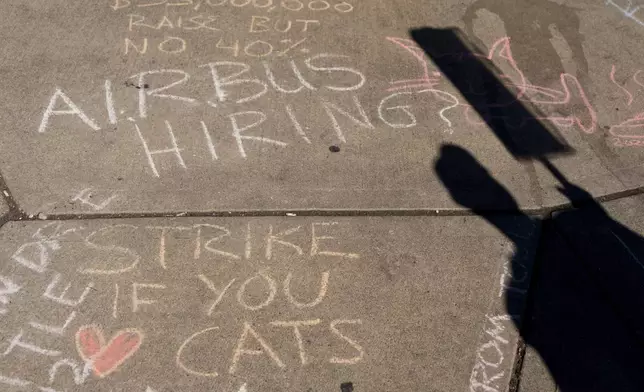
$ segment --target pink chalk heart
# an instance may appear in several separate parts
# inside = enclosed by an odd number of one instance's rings
[[[143,340],[143,335],[139,330],[133,329],[125,329],[118,332],[106,344],[103,332],[98,325],[88,325],[80,328],[76,334],[76,345],[80,356],[86,361],[91,363],[94,372],[97,376],[102,378],[117,370],[125,361],[137,352]]]

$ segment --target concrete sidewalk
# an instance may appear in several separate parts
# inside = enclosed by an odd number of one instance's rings
[[[505,118],[514,130],[538,120],[570,146],[574,153],[553,158],[553,164],[575,183],[599,197],[642,186],[639,113],[641,81],[638,53],[623,49],[638,46],[642,26],[620,14],[616,7],[589,1],[561,6],[549,1],[538,5],[525,2],[506,8],[501,0],[454,5],[447,1],[424,4],[399,0],[377,5],[346,2],[219,0],[154,1],[116,0],[71,7],[64,0],[38,1],[8,0],[2,5],[3,55],[2,174],[13,195],[27,215],[53,214],[319,210],[336,211],[371,210],[453,211],[463,208],[451,199],[433,171],[440,144],[454,143],[470,151],[514,196],[523,209],[551,208],[567,201],[554,188],[556,181],[541,166],[515,160],[472,107],[468,93],[458,90],[410,37],[410,30],[426,27],[462,30],[463,45],[492,60],[497,76],[531,108],[527,118]]]
[[[638,52],[644,32],[644,8],[632,1],[542,1],[516,0],[359,2],[354,0],[110,0],[72,4],[68,1],[6,0],[0,5],[2,43],[0,106],[0,253],[0,391],[80,392],[427,391],[641,391],[642,316],[643,228],[644,138],[642,55]]]
[[[504,298],[508,287],[525,294],[532,259],[530,251],[512,262],[524,265],[526,276],[515,280],[507,273],[513,245],[479,217],[339,218],[235,218],[91,220],[50,222],[10,223],[3,228],[4,283],[10,290],[5,308],[3,370],[4,382],[34,390],[41,387],[85,391],[132,390],[179,391],[246,390],[339,390],[342,383],[352,383],[356,390],[463,390],[479,384],[501,389],[511,378],[518,336],[514,327],[521,315],[507,315]],[[516,238],[524,250],[534,248],[537,226],[514,225]],[[87,369],[82,359],[92,359]]]

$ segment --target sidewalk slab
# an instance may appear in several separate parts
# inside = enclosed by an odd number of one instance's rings
[[[558,392],[556,384],[547,366],[542,359],[537,351],[532,345],[526,348],[523,360],[520,379],[518,392]]]
[[[506,391],[516,351],[516,318],[506,314],[506,292],[525,292],[539,228],[535,225],[516,224],[511,216],[505,222],[513,237],[507,239],[479,217],[293,218],[200,218],[9,222],[0,232],[0,248],[3,254],[0,272],[3,286],[0,377],[3,391],[55,390],[104,392],[113,391],[167,392],[246,391],[463,391]],[[522,276],[508,273],[523,270]]]
[[[641,370],[644,365],[644,350],[613,299],[590,264],[576,248],[570,246],[572,241],[562,233],[556,222],[548,222],[542,225],[539,255],[536,260],[528,307],[529,316],[524,320],[523,333],[526,351],[520,375],[519,392],[577,391],[600,392],[611,390],[629,392],[641,391],[644,378]],[[593,242],[585,242],[584,246],[592,250]],[[606,263],[614,261],[607,258]]]
[[[615,310],[638,338],[644,344],[644,315],[636,309],[644,307],[644,290],[642,284],[644,280],[644,226],[641,221],[644,216],[644,197],[640,196],[629,197],[602,204],[590,202],[578,208],[569,210],[555,215],[554,220],[558,228],[585,270],[592,275],[598,287],[604,294]]]
[[[250,0],[115,0],[71,5],[66,0],[38,1],[8,0],[0,3],[0,27],[5,49],[0,65],[3,78],[0,120],[0,167],[19,205],[27,214],[263,210],[458,209],[433,171],[441,144],[454,143],[470,150],[513,195],[524,209],[564,203],[550,174],[528,161],[519,164],[463,97],[410,38],[410,29],[426,27],[462,29],[466,38],[494,63],[512,91],[523,85],[521,75],[534,84],[528,97],[536,103],[533,116],[549,118],[555,130],[576,152],[554,160],[566,176],[598,196],[636,187],[643,183],[642,153],[637,136],[623,131],[640,132],[636,108],[642,97],[638,89],[638,53],[621,49],[639,45],[642,27],[620,15],[614,7],[580,2],[573,8],[555,5],[556,13],[546,6],[484,7],[478,2],[458,4],[446,1],[422,3],[399,0],[376,5],[350,1]],[[531,26],[555,26],[558,33],[534,34]],[[545,65],[535,71],[535,58]],[[609,74],[616,65],[615,83]],[[619,25],[620,30],[601,27]]]
[[[612,219],[622,224],[633,231],[640,234],[644,234],[644,222],[641,220],[644,215],[644,195],[641,194],[632,196],[625,197],[610,201],[601,203],[602,207]]]

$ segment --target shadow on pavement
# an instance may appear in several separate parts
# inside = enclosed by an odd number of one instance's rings
[[[642,346],[642,294],[644,290],[644,269],[634,261],[630,253],[644,254],[644,239],[610,218],[598,203],[588,202],[581,206],[542,222],[542,233],[529,296],[528,309],[518,326],[525,343],[538,352],[561,391],[642,391],[644,387],[644,350]],[[455,201],[482,217],[515,243],[515,255],[522,255],[521,243],[514,236],[512,228],[517,223],[532,224],[532,218],[521,212],[510,193],[466,150],[454,145],[443,145],[435,167],[437,174]],[[478,197],[496,199],[509,208],[508,213],[517,217],[511,228],[505,215],[478,208]],[[524,297],[508,290],[505,295],[507,313],[513,315],[522,314]],[[524,273],[521,263],[512,260],[513,274],[520,275]]]
[[[583,189],[571,183],[548,161],[548,155],[571,152],[540,120],[534,109],[525,107],[498,78],[498,73],[473,50],[469,49],[455,30],[420,29],[412,32],[412,36],[479,114],[516,159],[533,159],[542,163],[560,183],[559,191],[571,201],[572,209],[544,220],[537,260],[529,295],[527,311],[523,314],[524,298],[507,289],[505,295],[507,314],[527,316],[515,320],[525,343],[537,351],[561,391],[644,391],[644,261],[644,238],[611,218],[599,203]],[[466,150],[457,145],[442,145],[435,167],[436,173],[455,201],[485,219],[515,244],[512,273],[520,276],[522,266],[517,260],[524,250],[508,225],[507,214],[514,215],[513,228],[517,222],[534,225],[534,219],[523,213],[512,195]],[[505,210],[505,214],[492,212],[499,209]]]
[[[442,29],[424,28],[410,32],[412,37],[429,56],[444,76],[448,78],[514,157],[518,159],[526,159],[555,154],[571,153],[572,149],[557,137],[557,132],[551,125],[550,130],[538,119],[546,117],[535,107],[527,107],[517,99],[517,91],[511,91],[500,79],[501,72],[479,51],[467,45],[456,29]]]
[[[519,64],[531,77],[538,85],[546,85],[565,71],[564,66],[553,41],[558,38],[563,39],[570,49],[570,54],[578,69],[583,74],[587,74],[588,66],[582,46],[584,38],[580,31],[579,9],[571,2],[537,1],[531,0],[477,0],[470,4],[462,17],[467,35],[474,44],[483,47],[481,42],[476,36],[474,30],[475,21],[479,16],[479,12],[483,10],[498,16],[503,22],[507,35],[525,40],[524,44],[516,47],[515,56]]]

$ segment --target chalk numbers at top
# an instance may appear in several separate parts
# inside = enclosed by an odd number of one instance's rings
[[[353,5],[345,1],[333,4],[331,2],[324,0],[313,0],[309,1],[295,0],[206,0],[206,4],[213,7],[222,6],[228,4],[235,7],[244,7],[250,5],[256,8],[263,9],[269,9],[278,7],[295,12],[307,9],[311,11],[319,11],[334,10],[341,13],[348,13],[353,11],[354,7]]]
[[[328,10],[343,13],[348,13],[354,11],[354,6],[347,1],[335,2],[324,0],[182,0],[178,1],[174,0],[113,0],[112,10],[132,7],[137,8],[143,8],[163,6],[168,7],[174,7],[189,6],[197,10],[203,5],[213,7],[223,6],[227,5],[240,8],[251,5],[255,8],[271,11],[276,8],[280,8],[295,12],[304,10],[317,11],[324,11]]]

